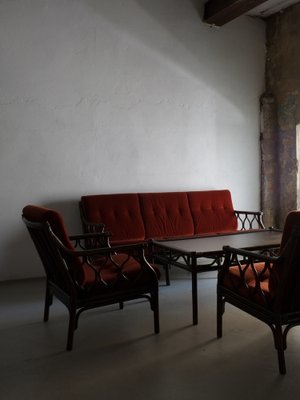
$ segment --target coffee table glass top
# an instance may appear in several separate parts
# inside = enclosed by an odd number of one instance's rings
[[[161,247],[187,254],[192,253],[196,253],[199,255],[197,256],[214,254],[223,252],[223,246],[228,246],[236,248],[249,249],[247,250],[256,249],[278,247],[281,242],[282,232],[273,230],[261,230],[257,231],[242,231],[237,233],[225,234],[220,234],[212,236],[185,238],[170,240],[154,240],[153,243]]]

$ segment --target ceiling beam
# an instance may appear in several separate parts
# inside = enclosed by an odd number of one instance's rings
[[[221,26],[234,19],[240,16],[250,10],[267,1],[268,0],[208,0],[205,5],[204,12],[204,22],[212,25]]]

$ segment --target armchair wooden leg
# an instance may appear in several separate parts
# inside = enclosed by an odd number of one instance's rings
[[[286,368],[284,351],[286,346],[285,347],[285,342],[282,331],[282,326],[278,323],[273,331],[275,348],[276,348],[277,352],[278,359],[279,369],[280,374],[286,374]]]
[[[168,264],[164,264],[165,275],[166,283],[167,286],[170,286],[170,265]]]
[[[78,321],[77,320],[76,314],[76,310],[75,308],[71,308],[69,311],[69,321],[68,332],[67,345],[66,349],[67,351],[71,351],[73,346],[73,342],[74,332],[77,326]]]
[[[151,308],[154,314],[154,330],[155,334],[158,334],[160,332],[159,313],[159,303],[158,290],[155,290],[155,291],[151,293]]]
[[[124,302],[119,302],[119,309],[123,309],[124,307]]]
[[[53,300],[53,296],[49,288],[48,281],[46,284],[45,305],[44,306],[44,316],[43,318],[44,322],[47,322],[49,318],[49,313],[50,307],[52,304]]]
[[[277,350],[278,356],[279,368],[280,374],[284,375],[285,373],[286,375],[286,369],[285,360],[284,351],[283,349],[279,350],[279,349]]]
[[[222,319],[225,309],[225,303],[223,299],[222,294],[218,293],[217,296],[217,337],[220,338],[222,337]]]

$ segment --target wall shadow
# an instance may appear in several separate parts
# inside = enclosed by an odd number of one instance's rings
[[[265,53],[265,42],[258,43],[248,42],[248,38],[255,35],[261,39],[261,30],[255,19],[248,16],[243,16],[220,28],[210,26],[203,22],[203,11],[205,0],[169,1],[132,0],[138,7],[141,18],[137,18],[132,12],[137,10],[129,3],[117,4],[113,2],[101,2],[93,0],[82,0],[92,8],[94,12],[106,19],[120,30],[133,37],[137,41],[141,42],[174,64],[186,74],[191,75],[205,85],[211,88],[228,101],[234,104],[236,108],[240,108],[239,97],[234,96],[237,87],[229,84],[234,78],[236,73],[240,73],[241,54],[237,60],[235,56],[240,53],[248,54],[248,43],[254,49],[260,48],[262,58]],[[252,25],[256,28],[247,36],[247,28]],[[247,44],[240,39],[241,31],[245,37]],[[190,21],[189,30],[185,30],[187,20]],[[264,27],[264,21],[260,22]]]

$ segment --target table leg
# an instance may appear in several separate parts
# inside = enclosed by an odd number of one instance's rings
[[[170,286],[170,264],[168,263],[167,262],[164,266],[165,273],[166,285],[169,286]]]
[[[195,261],[193,261],[192,272],[192,300],[193,318],[193,324],[196,325],[198,324],[198,304],[197,285],[197,273],[194,264]]]

